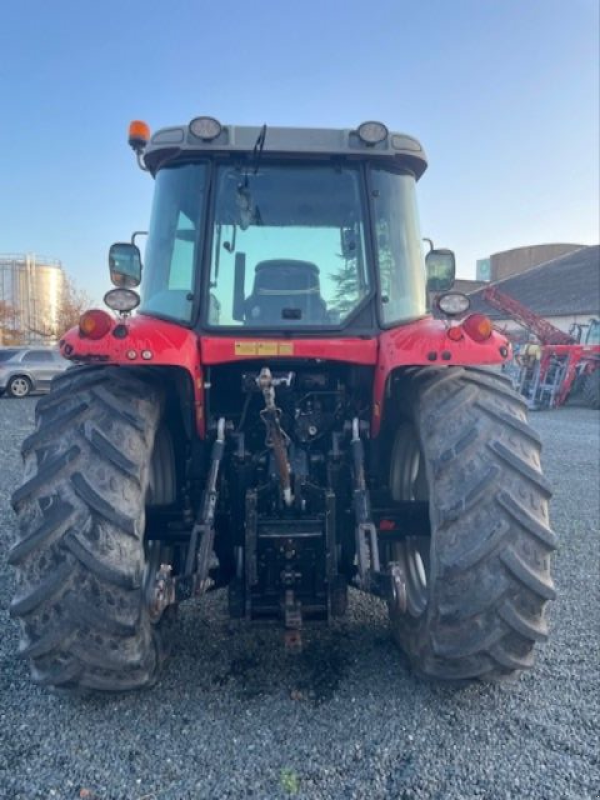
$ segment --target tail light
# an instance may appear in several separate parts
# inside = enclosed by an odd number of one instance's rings
[[[464,334],[461,325],[455,325],[447,328],[446,334],[449,339],[453,341],[459,341],[464,338]]]
[[[106,335],[110,330],[112,325],[112,319],[110,315],[101,310],[91,310],[86,312],[80,317],[79,324],[80,336],[95,340],[99,339]]]
[[[487,316],[480,314],[473,314],[466,318],[462,323],[463,330],[476,342],[483,342],[490,338],[493,330],[493,325],[491,321]]]

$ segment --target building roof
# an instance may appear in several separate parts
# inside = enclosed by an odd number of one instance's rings
[[[452,289],[459,292],[469,294],[482,287],[488,285],[488,281],[475,280],[471,279],[457,278],[454,282]]]
[[[574,243],[554,242],[552,243],[546,243],[520,246],[501,251],[496,252],[490,255],[489,259],[508,258],[516,256],[520,254],[531,254],[535,257],[536,253],[541,253],[558,249],[564,250],[558,257],[585,247],[585,246],[579,243]],[[532,264],[533,267],[541,264],[538,258],[537,264]]]
[[[540,316],[590,315],[598,315],[600,311],[600,244],[582,248],[489,285],[495,285],[504,293],[512,297]],[[487,304],[482,298],[483,288],[470,293],[472,311],[485,314],[495,319],[505,319],[507,315]]]

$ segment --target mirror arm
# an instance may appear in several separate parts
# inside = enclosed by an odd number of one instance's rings
[[[148,172],[149,170],[147,166],[145,164],[143,158],[143,151],[136,151],[136,156],[138,167],[143,171]]]
[[[137,236],[146,235],[148,235],[148,231],[134,231],[131,237],[131,244],[135,246],[135,240]]]

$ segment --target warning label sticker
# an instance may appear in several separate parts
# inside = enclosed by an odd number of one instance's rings
[[[290,342],[264,341],[253,341],[246,340],[235,342],[235,356],[256,356],[260,357],[287,356],[294,356],[294,344]]]

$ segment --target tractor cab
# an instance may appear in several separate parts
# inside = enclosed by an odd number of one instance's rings
[[[279,333],[293,330],[296,335],[335,330],[341,335],[374,334],[387,327],[424,317],[427,313],[426,269],[418,220],[415,185],[427,166],[421,144],[407,135],[390,133],[380,123],[369,123],[354,130],[335,131],[224,126],[200,117],[188,126],[159,131],[146,142],[133,138],[142,166],[155,177],[155,193],[145,257],[140,313],[172,320],[214,333]],[[439,253],[429,257],[439,269]],[[439,286],[449,288],[454,275]]]

